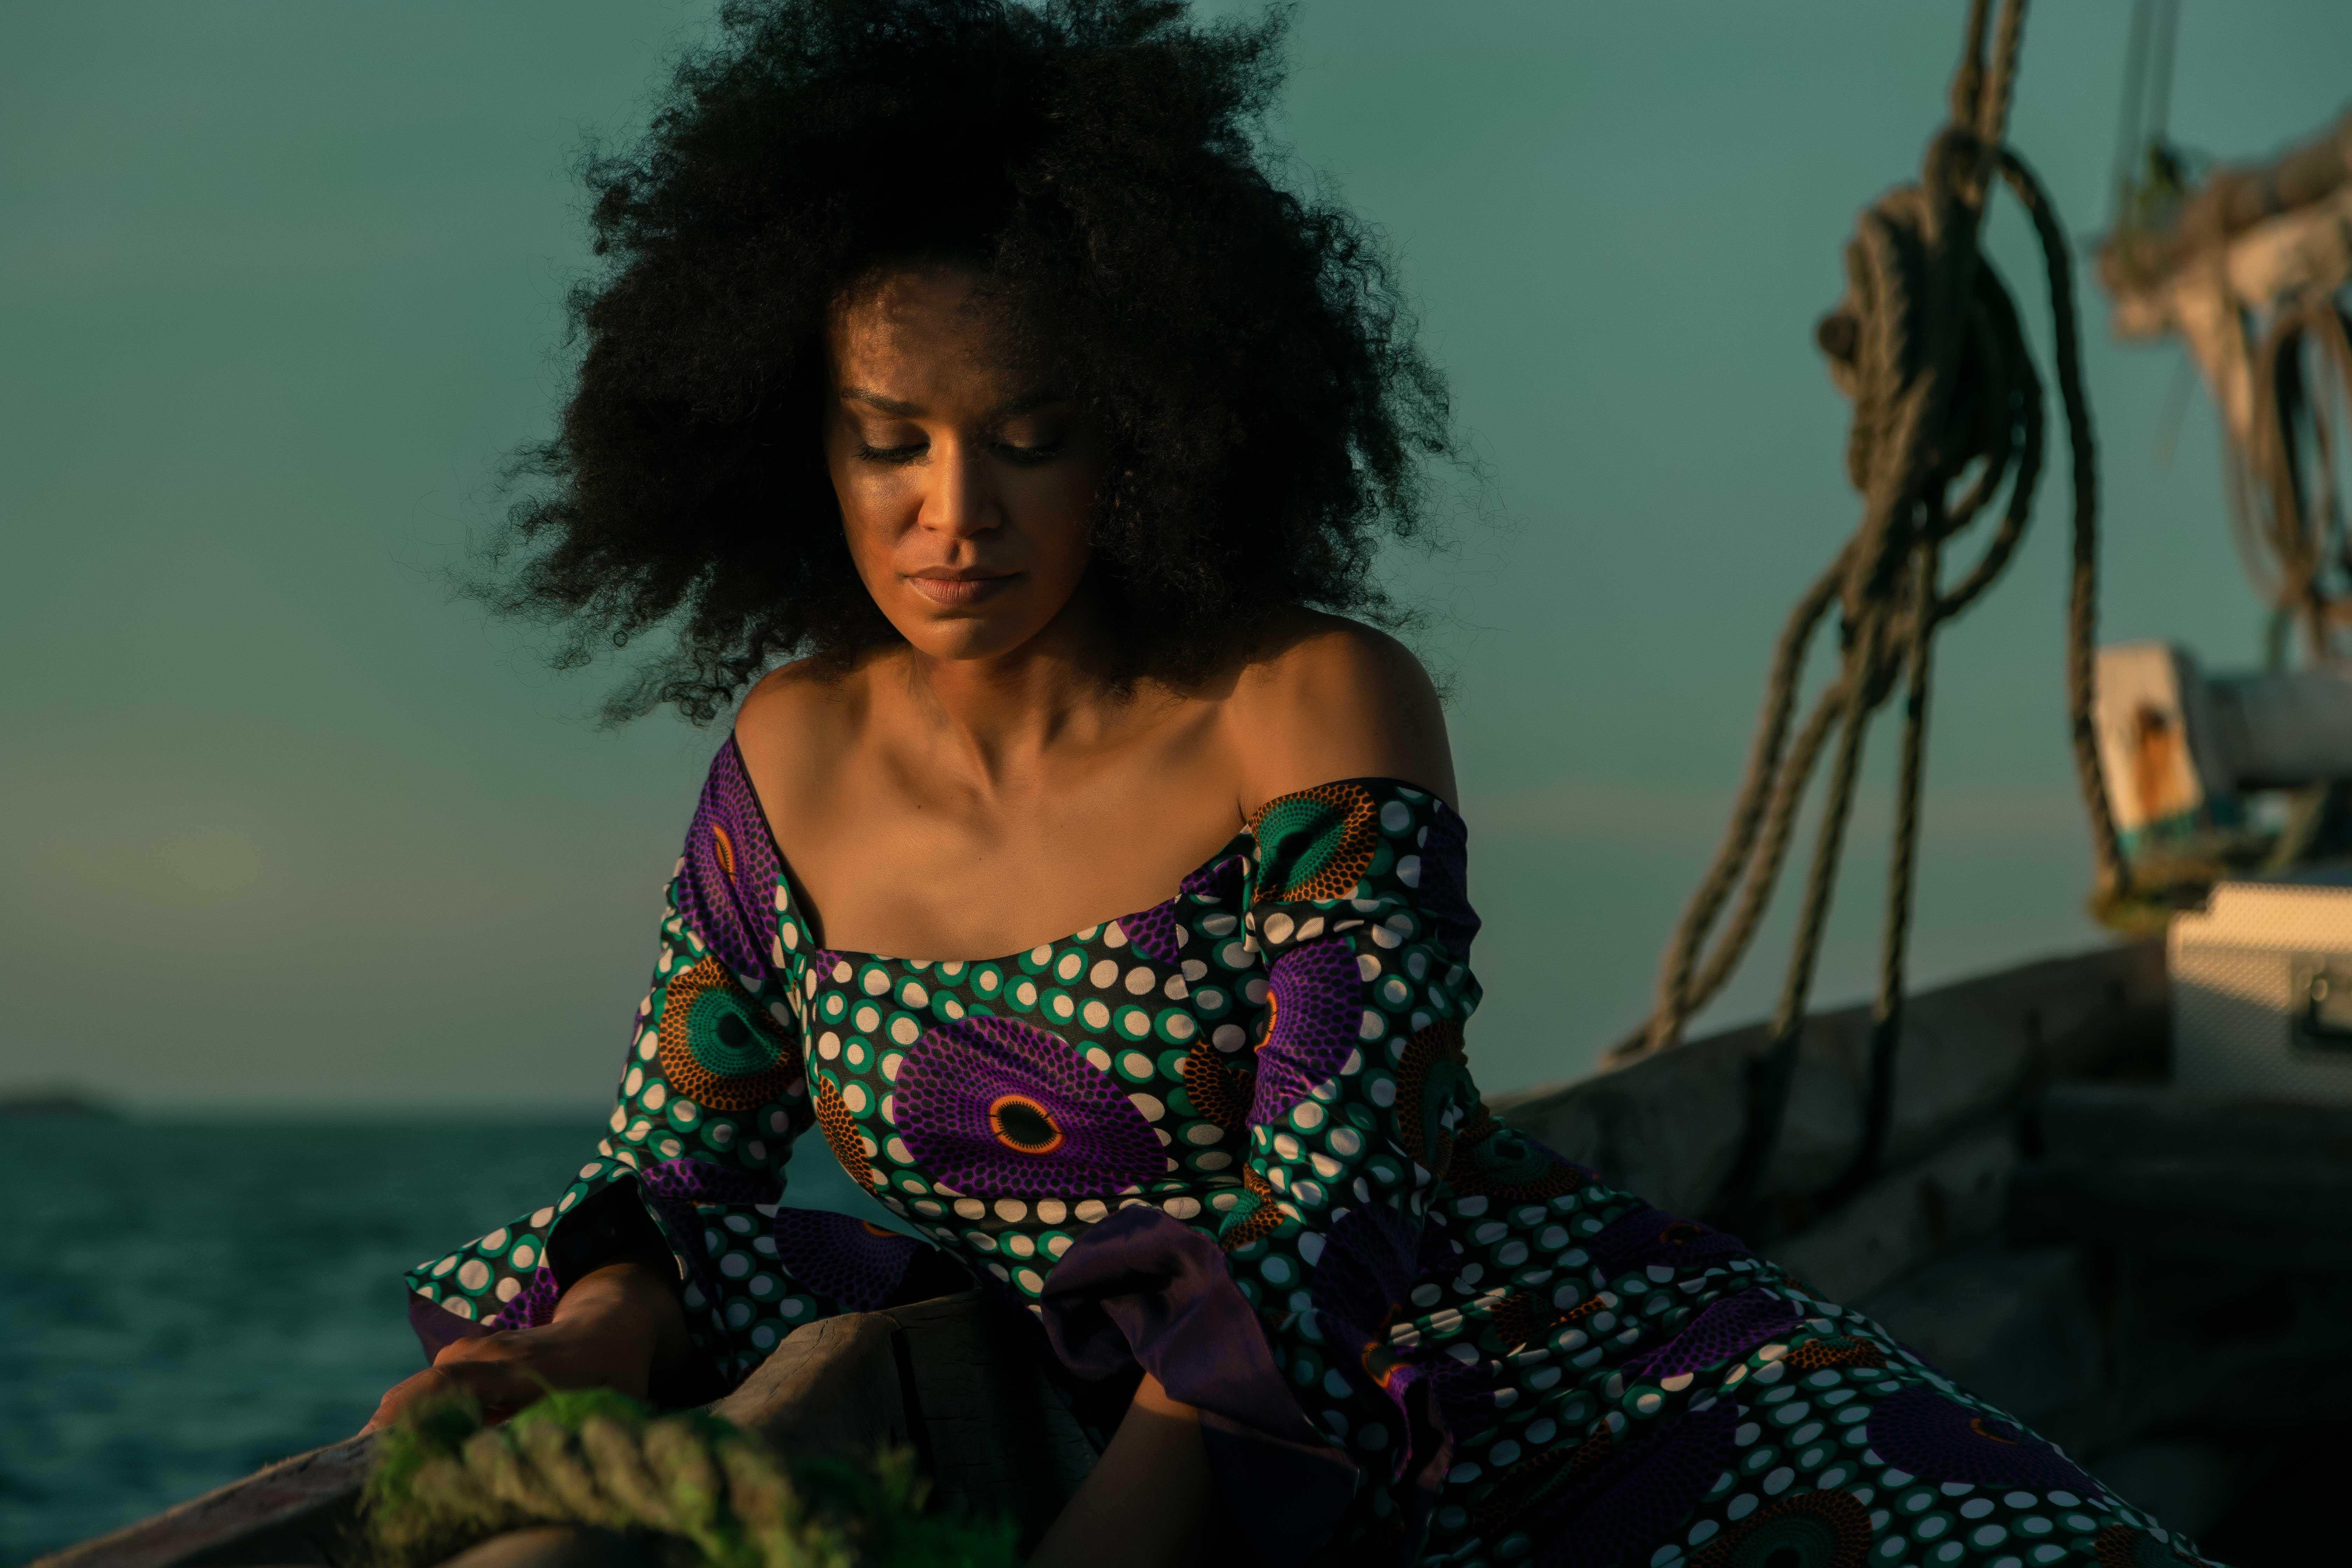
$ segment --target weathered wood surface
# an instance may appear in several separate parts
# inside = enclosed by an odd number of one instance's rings
[[[2006,1119],[1981,1123],[1929,1155],[1877,1181],[1835,1213],[1790,1237],[1766,1244],[1762,1249],[1808,1287],[1836,1301],[1857,1301],[1915,1271],[1940,1254],[1999,1234],[2009,1211],[2011,1181],[2021,1160],[2017,1127]]]
[[[907,1306],[824,1320],[795,1331],[713,1411],[791,1453],[867,1452],[886,1444],[914,1447],[942,1505],[971,1513],[1011,1515],[1027,1544],[1038,1539],[1091,1468],[1095,1454],[1057,1384],[1021,1342],[1024,1327],[973,1290]],[[154,1518],[41,1560],[34,1568],[255,1568],[302,1564],[344,1568],[353,1558],[352,1528],[375,1440],[361,1437],[297,1457]],[[623,1549],[597,1532],[542,1529],[499,1538],[467,1554],[467,1568],[556,1568],[604,1562]]]
[[[2038,1109],[2039,1138],[2047,1156],[2020,1168],[2011,1188],[2011,1230],[2022,1241],[2091,1244],[2147,1258],[2290,1271],[2352,1274],[2352,1107],[2184,1090],[2172,1085],[2070,1084],[2053,1087]]]
[[[714,1412],[793,1452],[867,1450],[883,1444],[912,1444],[942,1504],[969,1512],[1010,1514],[1027,1541],[1038,1538],[1091,1468],[1095,1451],[1042,1360],[1023,1344],[1024,1328],[975,1290],[867,1314],[847,1314],[796,1331]]]
[[[1034,1331],[1001,1307],[992,1307],[976,1292],[891,1310],[903,1373],[911,1384],[906,1406],[914,1423],[919,1451],[944,1502],[974,1512],[1009,1512],[1019,1521],[1024,1544],[1037,1541],[1091,1469],[1097,1457],[1045,1357],[1027,1343]]]
[[[787,1453],[866,1450],[908,1441],[908,1420],[893,1345],[894,1322],[880,1312],[823,1319],[790,1333],[735,1391],[711,1405],[714,1414],[764,1438]]]
[[[2036,963],[1922,992],[1906,1003],[1885,1169],[1897,1173],[1980,1122],[2016,1109],[2032,1087],[2059,1078],[2160,1068],[2168,1028],[2168,993],[2160,942],[2147,941]],[[1767,1029],[1759,1023],[1715,1035],[1586,1079],[1489,1100],[1496,1113],[1531,1136],[1670,1211],[1690,1214],[1705,1204],[1727,1173],[1744,1123],[1748,1065],[1764,1051]],[[1768,1198],[1803,1200],[1839,1175],[1861,1137],[1867,1078],[1869,1008],[1855,1006],[1817,1016],[1806,1024],[1782,1131],[1764,1185]]]
[[[2267,1432],[2290,1444],[2298,1427],[2334,1426],[2352,1396],[2352,1360],[2342,1335],[2352,1297],[2352,1107],[2220,1095],[2158,1082],[2053,1082],[2033,1099],[2023,1118],[2023,1143],[2037,1152],[2015,1164],[2005,1182],[2006,1218],[1979,1246],[1957,1247],[1856,1304],[1972,1391],[2017,1414],[2099,1468],[2154,1434]],[[2263,1449],[2236,1468],[2247,1485],[2284,1454]],[[2167,1506],[2155,1506],[2168,1523],[2186,1526]]]
[[[644,1538],[588,1527],[553,1525],[512,1531],[491,1538],[446,1561],[442,1568],[658,1568],[662,1555]]]
[[[374,1438],[357,1437],[292,1458],[147,1520],[37,1561],[33,1568],[197,1568],[201,1565],[284,1563],[342,1564],[350,1561],[349,1530],[355,1502],[373,1455]]]

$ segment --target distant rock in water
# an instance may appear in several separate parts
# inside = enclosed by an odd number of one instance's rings
[[[11,1088],[0,1088],[0,1116],[29,1116],[34,1115],[116,1118],[121,1112],[115,1107],[81,1089],[67,1086]]]

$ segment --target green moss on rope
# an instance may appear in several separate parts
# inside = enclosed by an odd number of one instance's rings
[[[1014,1568],[1013,1526],[924,1512],[929,1488],[903,1449],[862,1461],[835,1458],[785,1458],[740,1428],[699,1412],[656,1415],[634,1399],[602,1390],[553,1393],[502,1426],[487,1426],[478,1406],[464,1397],[427,1404],[384,1435],[363,1499],[362,1516],[378,1568],[427,1568],[495,1534],[540,1525],[574,1524],[659,1539],[664,1563],[693,1563],[709,1568]]]

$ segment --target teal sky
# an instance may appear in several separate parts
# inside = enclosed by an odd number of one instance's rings
[[[72,1082],[150,1110],[586,1107],[605,1096],[648,965],[656,904],[715,735],[657,718],[613,734],[588,722],[599,683],[543,672],[523,636],[451,599],[441,576],[491,512],[499,455],[544,430],[562,395],[560,292],[585,259],[572,159],[585,134],[633,127],[667,57],[709,24],[702,2],[163,0],[0,7],[0,1084]],[[1464,515],[1445,552],[1397,556],[1393,580],[1433,613],[1423,649],[1449,678],[1489,1002],[1471,1041],[1490,1090],[1575,1073],[1644,1009],[1657,950],[1720,826],[1779,617],[1855,521],[1841,468],[1845,414],[1809,342],[1858,206],[1915,172],[1956,47],[1959,2],[1310,0],[1300,8],[1283,131],[1301,162],[1387,231],[1492,480],[1486,515]],[[2063,745],[2060,684],[2063,467],[2009,577],[1941,642],[1915,969],[1926,982],[2099,939],[2081,911],[2088,865]],[[2105,457],[2108,637],[2175,637],[2222,666],[2252,661],[2258,614],[2225,541],[2210,406],[2195,392],[2168,467],[2157,458],[2180,354],[2112,345],[2086,283],[2090,379]],[[2337,110],[2352,62],[2352,12],[2332,0],[2189,0],[2183,17],[2172,126],[2190,146],[2252,156],[2313,132]],[[2034,8],[2011,132],[2079,234],[2103,225],[2128,6],[2080,0]],[[1859,995],[1874,962],[1889,750],[1880,746],[1822,978],[1825,1000]],[[1990,244],[2036,329],[2048,320],[2022,221],[2003,208]],[[1785,947],[1776,924],[1716,1017],[1759,1011]]]

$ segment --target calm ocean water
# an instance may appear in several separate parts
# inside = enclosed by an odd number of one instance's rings
[[[553,1199],[604,1131],[596,1118],[523,1123],[366,1123],[324,1120],[187,1122],[68,1116],[0,1116],[16,1198],[0,1232],[0,1563],[13,1563],[134,1521],[289,1455],[348,1436],[371,1414],[381,1390],[425,1363],[405,1321],[401,1272],[414,1264]],[[796,1202],[847,1208],[859,1199],[830,1161],[794,1162]]]

